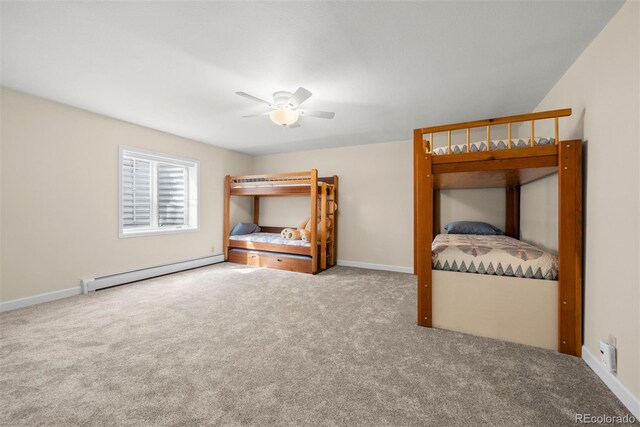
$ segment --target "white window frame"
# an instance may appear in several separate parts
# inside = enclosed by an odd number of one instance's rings
[[[124,238],[190,232],[199,230],[199,187],[200,175],[199,161],[175,156],[157,153],[142,149],[120,145],[118,161],[119,168],[118,176],[118,227],[119,237]],[[151,218],[152,226],[148,228],[138,228],[125,230],[123,222],[123,160],[126,156],[150,161],[152,165],[151,189]],[[187,167],[187,193],[188,201],[186,215],[188,221],[186,225],[158,227],[158,209],[156,181],[157,177],[157,163],[165,163]]]

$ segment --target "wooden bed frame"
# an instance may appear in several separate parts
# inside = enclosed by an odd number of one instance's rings
[[[272,174],[236,176],[225,176],[224,231],[224,255],[226,261],[250,265],[314,274],[336,264],[337,256],[337,213],[334,208],[338,201],[338,176],[319,178],[316,168],[309,171]],[[305,196],[310,198],[311,237],[309,242],[318,242],[309,246],[297,246],[267,243],[242,241],[230,239],[230,200],[231,196],[253,197],[253,222],[259,225],[260,197],[282,197]],[[260,226],[263,232],[280,233],[284,227]],[[320,218],[320,236],[318,236],[318,211]],[[327,220],[332,221],[333,227],[329,229]],[[241,249],[244,251],[232,251],[232,249]],[[286,255],[294,255],[297,257],[290,257]]]
[[[559,141],[559,118],[571,115],[571,109],[557,110],[417,129],[414,131],[414,272],[418,277],[417,300],[417,322],[419,326],[432,327],[433,285],[431,242],[440,229],[439,189],[485,188],[506,188],[506,235],[519,239],[520,205],[520,186],[548,175],[558,173],[559,267],[557,306],[557,350],[563,353],[580,356],[582,341],[582,140]],[[452,131],[467,130],[467,153],[433,155],[433,134],[446,132],[448,153],[452,152]],[[535,120],[554,120],[555,145],[534,146]],[[512,124],[530,123],[531,147],[511,149]],[[508,149],[490,150],[491,126],[507,125]],[[487,151],[470,152],[471,144],[470,135],[473,128],[486,128]]]

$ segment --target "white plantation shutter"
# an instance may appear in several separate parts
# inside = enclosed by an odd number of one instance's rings
[[[198,162],[145,152],[134,151],[121,147],[120,152],[121,182],[120,195],[120,237],[198,229]]]
[[[152,205],[151,170],[151,162],[139,159],[125,158],[122,163],[122,224],[124,228],[145,227],[150,227],[152,217],[151,210]]]
[[[159,163],[157,167],[157,183],[158,205],[158,226],[160,227],[185,225],[187,220],[188,199],[187,194],[188,190],[187,183],[188,176],[186,167],[162,163]]]

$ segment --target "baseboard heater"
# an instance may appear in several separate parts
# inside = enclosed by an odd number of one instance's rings
[[[100,289],[142,280],[163,275],[218,263],[225,261],[223,255],[212,256],[180,262],[117,274],[93,278],[87,278],[82,280],[81,287],[83,294]]]

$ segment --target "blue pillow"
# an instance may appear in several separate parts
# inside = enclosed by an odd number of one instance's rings
[[[469,221],[456,221],[458,222],[453,222],[446,225],[445,228],[448,234],[462,234],[485,235],[504,235],[503,231],[489,224],[483,222]]]
[[[259,226],[255,224],[251,223],[237,223],[233,228],[230,233],[230,235],[242,235],[255,233],[260,231],[261,230]]]

